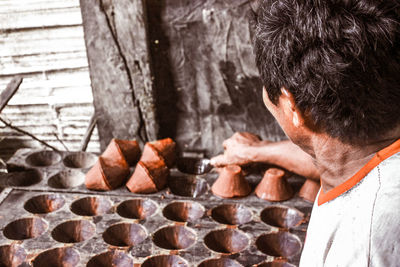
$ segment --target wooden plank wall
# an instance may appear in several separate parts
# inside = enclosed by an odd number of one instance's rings
[[[0,87],[2,91],[14,75],[22,75],[24,80],[19,90],[0,115],[15,125],[33,134],[52,145],[64,149],[56,136],[63,141],[70,151],[79,149],[80,144],[94,110],[83,32],[79,0],[1,0],[0,5]],[[0,123],[0,157],[5,158],[9,157],[17,148],[38,146],[38,143],[7,128]],[[98,134],[95,129],[87,151],[98,152],[100,148]]]

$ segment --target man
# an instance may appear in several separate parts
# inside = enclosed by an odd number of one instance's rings
[[[400,266],[400,62],[400,0],[268,0],[262,2],[256,18],[255,45],[256,62],[263,82],[263,99],[266,106],[276,119],[291,141],[273,143],[260,140],[250,133],[238,133],[224,142],[225,153],[212,159],[213,165],[244,164],[255,161],[275,164],[307,177],[321,180],[321,189],[314,205],[300,263],[301,267],[326,266]]]

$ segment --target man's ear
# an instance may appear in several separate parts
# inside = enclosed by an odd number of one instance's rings
[[[289,121],[292,121],[293,125],[293,126],[298,127],[303,125],[304,123],[304,118],[300,110],[297,108],[293,94],[290,92],[284,87],[282,87],[281,90],[281,95],[279,98],[280,105],[283,109],[283,111],[287,117]]]

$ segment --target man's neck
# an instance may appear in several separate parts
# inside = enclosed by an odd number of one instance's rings
[[[324,192],[327,192],[350,178],[362,168],[377,152],[398,140],[400,136],[399,132],[396,131],[381,140],[364,145],[354,145],[346,144],[334,138],[328,137],[324,135],[315,135],[311,140],[311,146],[313,157],[321,178],[321,184]]]

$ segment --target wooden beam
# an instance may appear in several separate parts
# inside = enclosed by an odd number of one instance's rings
[[[88,59],[95,109],[98,120],[97,124],[100,138],[101,148],[104,149],[112,137],[121,138],[137,138],[141,143],[157,138],[158,130],[153,93],[151,73],[149,63],[149,59],[146,28],[145,29],[146,19],[142,1],[135,1],[123,0],[119,1],[95,0],[80,0]]]
[[[158,137],[159,128],[156,114],[155,97],[155,90],[153,82],[154,76],[150,63],[150,53],[147,26],[147,15],[145,11],[145,5],[143,0],[138,0],[134,1],[128,0],[121,0],[119,1],[112,1],[112,5],[104,5],[105,10],[110,20],[114,34],[117,40],[127,67],[134,91],[134,95],[138,101],[139,106],[142,118],[144,122],[145,132],[147,139],[154,140]]]

